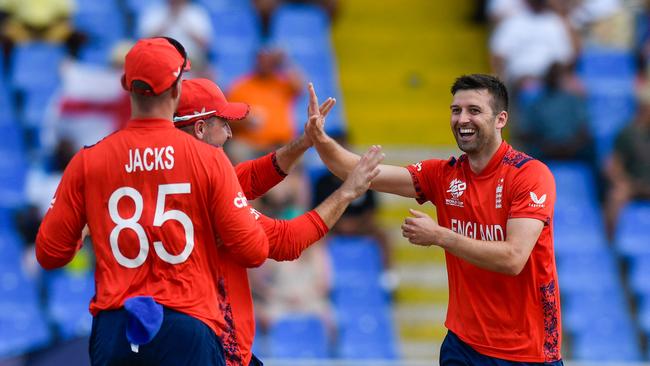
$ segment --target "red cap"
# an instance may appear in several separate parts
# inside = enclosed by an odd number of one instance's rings
[[[217,85],[212,81],[208,79],[197,78],[195,79],[183,80],[180,101],[174,119],[174,123],[176,127],[182,127],[193,124],[199,119],[204,119],[214,115],[221,118],[229,120],[239,120],[245,118],[249,112],[249,105],[242,103],[231,103],[227,101],[223,93]]]
[[[158,95],[170,88],[179,77],[182,71],[190,71],[190,63],[181,44],[171,38],[159,37],[157,38],[147,38],[139,40],[130,50],[125,57],[124,74],[122,78],[123,87],[127,90],[141,94],[152,94],[151,91],[138,89],[134,90],[132,87],[132,81],[139,80],[151,86],[154,95]]]

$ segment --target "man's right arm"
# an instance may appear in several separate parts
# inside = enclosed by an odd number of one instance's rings
[[[39,228],[36,240],[36,257],[40,265],[46,269],[53,269],[61,267],[70,262],[82,244],[83,229],[86,224],[85,203],[83,195],[84,187],[84,181],[82,153],[80,152],[75,155],[66,168],[51,204]]]
[[[379,172],[377,167],[383,156],[379,147],[372,147],[360,160],[343,184],[312,211],[291,220],[273,220],[260,214],[259,221],[268,235],[270,248],[269,257],[276,260],[294,260],[309,246],[324,236],[327,231],[336,223],[350,203],[365,193],[369,187],[370,183]]]
[[[318,100],[314,90],[313,85],[309,84],[310,102],[310,116],[305,130],[307,134],[311,139],[319,155],[329,170],[340,179],[345,180],[348,175],[360,160],[359,156],[347,150],[324,132],[324,118],[318,111]],[[376,178],[371,183],[370,188],[377,191],[395,194],[411,198],[416,198],[416,193],[410,173],[405,167],[401,167],[389,165],[379,165],[380,172]]]

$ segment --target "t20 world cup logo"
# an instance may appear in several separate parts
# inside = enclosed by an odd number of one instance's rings
[[[458,199],[459,197],[463,195],[463,194],[466,189],[466,183],[458,179],[453,179],[450,183],[449,189],[445,192],[452,194],[451,195],[454,199]]]

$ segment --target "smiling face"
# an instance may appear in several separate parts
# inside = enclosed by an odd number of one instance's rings
[[[491,153],[500,145],[502,140],[500,130],[507,124],[507,112],[503,111],[496,113],[493,110],[492,95],[485,89],[470,89],[468,90],[459,90],[454,94],[452,103],[450,107],[451,111],[451,128],[459,149],[466,153],[470,156],[479,155],[484,152]]]

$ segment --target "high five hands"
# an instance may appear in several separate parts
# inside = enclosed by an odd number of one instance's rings
[[[380,173],[379,164],[381,163],[385,156],[381,151],[381,146],[373,145],[361,158],[342,184],[341,189],[348,194],[351,199],[353,200],[361,196],[368,190],[373,179]]]
[[[324,129],[325,119],[330,110],[333,108],[336,103],[336,98],[328,97],[326,101],[319,106],[318,99],[313,84],[309,82],[308,89],[309,93],[308,116],[308,121],[305,126],[305,136],[314,144],[327,138]]]

